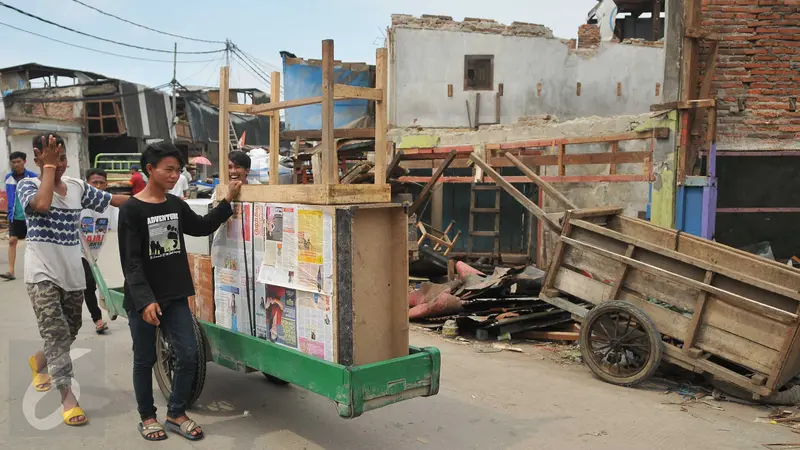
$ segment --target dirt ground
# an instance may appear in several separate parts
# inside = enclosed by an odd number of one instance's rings
[[[131,380],[131,343],[125,319],[111,321],[108,335],[95,335],[87,310],[76,346],[97,350],[74,363],[78,381],[83,380],[81,402],[91,422],[84,428],[68,428],[62,425],[39,431],[31,426],[26,390],[31,376],[25,360],[26,351],[41,344],[23,281],[0,283],[0,343],[0,395],[6,406],[0,409],[0,447],[7,449],[53,448],[55,438],[59,449],[110,448],[133,449],[154,447],[213,449],[482,449],[758,449],[767,444],[800,442],[800,436],[787,428],[756,420],[769,414],[769,409],[729,402],[684,403],[680,392],[664,393],[676,385],[656,379],[638,388],[620,388],[594,379],[587,367],[576,361],[577,352],[564,346],[520,344],[521,353],[498,349],[489,344],[444,339],[437,334],[415,327],[410,338],[413,345],[438,347],[442,353],[441,391],[436,397],[414,399],[374,411],[354,420],[340,419],[331,401],[296,387],[281,387],[270,384],[258,373],[243,375],[210,363],[204,391],[196,408],[189,412],[207,432],[206,440],[191,444],[174,434],[163,444],[150,444],[140,438],[135,428],[138,421]],[[115,236],[112,232],[99,262],[111,285],[121,284]],[[59,410],[55,392],[46,394],[34,408],[35,419]],[[0,240],[0,271],[6,268],[6,243]],[[160,415],[165,412],[165,401],[158,391],[155,396]],[[22,257],[16,270],[22,274]]]

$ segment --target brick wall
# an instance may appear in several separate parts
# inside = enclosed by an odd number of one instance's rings
[[[750,140],[753,146],[760,141],[766,146],[752,149],[795,147],[800,134],[800,110],[794,110],[794,99],[800,96],[800,0],[703,0],[702,13],[702,27],[720,35],[717,63],[711,94],[719,99],[718,118],[718,141],[731,143]],[[704,43],[701,54],[701,75],[705,76],[705,62],[708,52],[708,45]]]
[[[585,24],[579,27],[578,34],[578,48],[594,48],[600,45],[601,38],[599,25]]]

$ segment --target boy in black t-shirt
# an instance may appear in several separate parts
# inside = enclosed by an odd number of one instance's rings
[[[185,414],[195,374],[197,351],[191,312],[186,298],[195,294],[182,235],[203,236],[211,234],[232,215],[231,201],[238,193],[241,182],[231,181],[226,198],[206,216],[199,216],[181,199],[167,193],[178,182],[184,162],[180,151],[171,143],[162,142],[150,145],[141,155],[141,167],[150,180],[144,189],[121,206],[119,218],[119,242],[121,263],[125,277],[124,301],[134,346],[133,380],[140,418],[139,431],[146,440],[164,440],[167,436],[157,419],[152,390],[152,368],[156,361],[156,328],[161,327],[168,337],[177,360],[165,424],[166,428],[190,440],[197,440],[203,438],[203,431]]]

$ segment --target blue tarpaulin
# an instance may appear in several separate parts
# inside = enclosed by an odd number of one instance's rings
[[[292,100],[318,96],[322,96],[322,70],[320,61],[308,61],[283,55],[283,92],[285,100]],[[321,104],[285,109],[285,130],[314,130],[321,129]],[[348,64],[338,64],[334,69],[335,83],[363,87],[374,87],[369,64]],[[341,128],[369,114],[369,100],[362,100],[353,99],[336,101],[334,105],[334,123],[336,128]]]

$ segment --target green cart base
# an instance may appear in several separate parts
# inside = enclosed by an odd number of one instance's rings
[[[365,412],[415,397],[426,397],[436,395],[439,389],[441,355],[437,348],[430,347],[422,348],[410,347],[408,356],[365,365],[348,367],[319,359],[300,352],[265,340],[235,332],[204,321],[196,321],[196,333],[198,337],[198,365],[190,403],[195,402],[200,395],[205,381],[205,365],[209,361],[243,373],[261,371],[270,381],[280,384],[290,383],[333,400],[336,404],[339,415],[344,418],[358,417]],[[158,361],[155,369],[156,379],[163,394],[168,397],[171,390],[173,359],[168,343],[159,329],[157,341]],[[118,316],[127,317],[122,305],[124,295],[121,288],[105,289],[105,283],[98,283],[105,296],[105,308],[113,321]]]

